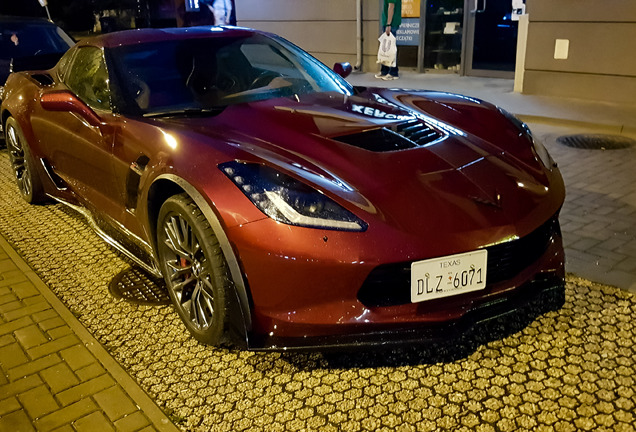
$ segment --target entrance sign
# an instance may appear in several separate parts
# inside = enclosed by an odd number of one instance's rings
[[[396,37],[398,45],[411,46],[419,46],[420,22],[419,16],[416,18],[403,18],[400,26],[397,31]]]

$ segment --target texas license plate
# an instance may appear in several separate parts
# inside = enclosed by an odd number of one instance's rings
[[[411,302],[418,302],[455,295],[478,290],[485,288],[486,284],[487,260],[487,250],[475,251],[415,262],[411,264]]]

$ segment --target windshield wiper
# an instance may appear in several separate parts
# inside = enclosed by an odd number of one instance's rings
[[[218,107],[208,108],[186,108],[182,109],[165,111],[157,112],[151,112],[143,114],[143,117],[150,118],[172,117],[185,116],[185,117],[192,116],[214,116],[220,114],[227,107],[223,106]]]

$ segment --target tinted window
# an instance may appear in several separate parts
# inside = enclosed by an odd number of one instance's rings
[[[78,49],[72,64],[66,74],[64,80],[67,86],[81,99],[91,107],[107,110],[110,109],[110,95],[108,75],[102,51],[100,49],[92,47],[84,47]]]
[[[62,53],[69,49],[73,44],[72,39],[65,34],[61,29],[53,25],[49,25],[20,23],[10,23],[4,22],[0,24],[0,59],[6,60],[17,57],[23,57],[43,54]]]
[[[184,109],[214,108],[239,103],[300,94],[331,91],[350,94],[351,90],[346,82],[308,54],[283,40],[275,40],[258,34],[244,37],[219,37],[201,38],[177,41],[172,40],[119,47],[112,49],[112,58],[118,69],[120,82],[124,83],[123,93],[143,113],[156,113]]]

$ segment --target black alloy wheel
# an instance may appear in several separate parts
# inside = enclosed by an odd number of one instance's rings
[[[192,200],[185,194],[170,197],[162,206],[158,217],[157,234],[159,260],[172,302],[188,330],[198,341],[212,345],[218,345],[225,342],[228,318],[227,306],[229,290],[232,284],[227,265],[218,241],[204,215]]]
[[[29,147],[17,122],[13,117],[9,117],[5,125],[5,134],[7,147],[10,157],[10,161],[16,182],[21,195],[28,203],[34,204],[39,203],[44,201],[45,197],[42,184],[34,169],[35,167],[30,151]]]

